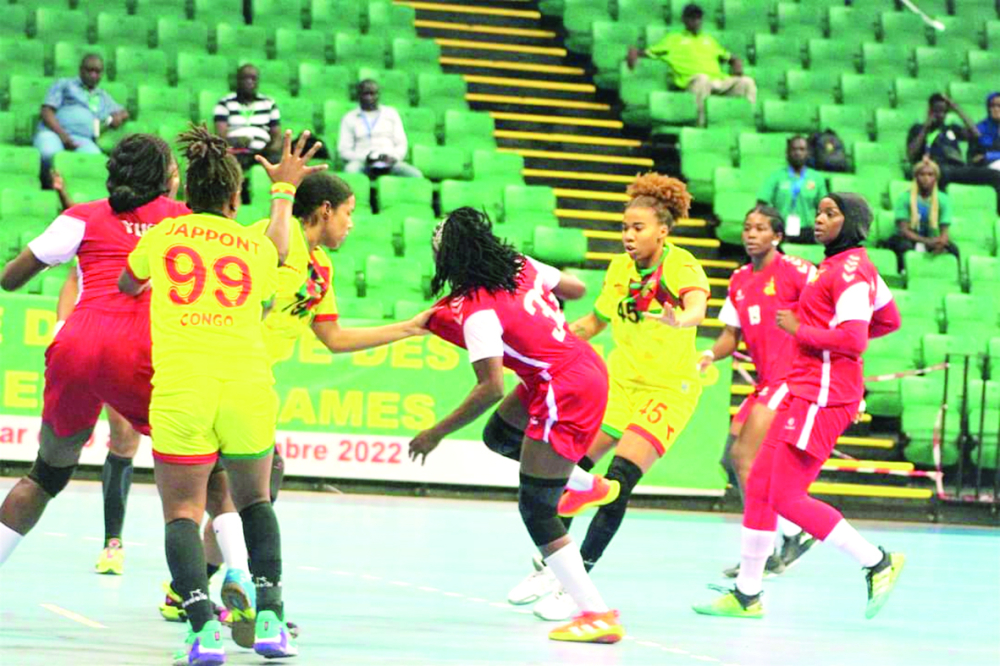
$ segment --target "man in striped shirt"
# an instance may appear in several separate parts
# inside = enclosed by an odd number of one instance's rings
[[[245,64],[237,71],[237,91],[223,97],[215,107],[214,116],[216,133],[226,138],[232,147],[231,150],[245,171],[254,164],[254,155],[262,154],[272,161],[280,156],[281,138],[280,113],[278,107],[272,98],[258,93],[259,71],[252,64]]]

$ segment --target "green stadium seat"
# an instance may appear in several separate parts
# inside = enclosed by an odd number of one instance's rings
[[[649,94],[654,91],[670,89],[672,79],[669,66],[663,61],[647,58],[643,58],[637,62],[634,70],[629,68],[627,64],[623,62],[619,65],[620,88],[619,93],[620,99],[626,107],[622,113],[622,118],[627,125],[643,127],[649,126]]]
[[[264,60],[267,56],[268,34],[267,29],[261,26],[250,26],[227,22],[217,24],[215,32],[214,52],[239,60],[249,60],[257,62]],[[226,17],[228,21],[232,21],[240,15]],[[212,32],[209,32],[210,45],[212,38]]]
[[[242,19],[243,15],[243,0],[193,0],[191,6],[193,10],[192,18],[210,26]]]
[[[705,103],[707,127],[725,127],[734,131],[744,128],[750,130],[755,129],[755,118],[753,104],[748,100],[743,98],[716,96],[710,96]]]
[[[563,25],[567,33],[565,43],[567,49],[574,53],[583,54],[588,54],[592,52],[593,41],[591,33],[591,26],[595,21],[609,19],[608,4],[602,0],[566,0],[566,8],[563,14]]]
[[[418,77],[417,97],[421,106],[433,109],[440,117],[448,110],[467,110],[465,78],[457,74],[446,74],[420,73]]]
[[[502,153],[492,150],[480,149],[473,152],[472,162],[473,178],[478,181],[490,181],[502,186],[510,184],[523,184],[524,157],[513,153]]]
[[[763,134],[744,132],[739,135],[738,142],[738,153],[741,163],[748,157],[755,156],[776,159],[785,156],[788,136],[783,134]]]
[[[370,215],[366,211],[356,215],[355,223],[348,240],[345,244],[345,248],[356,256],[364,257],[373,254],[387,256],[400,253],[396,251],[399,244],[397,238],[397,230],[401,229],[402,221],[397,225],[389,215]]]
[[[819,3],[804,3],[783,1],[776,4],[774,11],[773,29],[776,33],[803,36],[811,36],[817,34],[821,27],[826,7]]]
[[[688,182],[689,190],[696,201],[711,201],[714,191],[713,179],[717,167],[731,167],[733,162],[733,134],[727,129],[708,129],[682,128],[680,135],[679,144],[681,156],[681,170]]]
[[[969,256],[968,261],[968,274],[971,294],[979,295],[991,295],[1000,293],[1000,258],[980,256]]]
[[[210,128],[214,128],[214,114],[215,108],[222,97],[231,92],[220,87],[213,90],[200,90],[198,94],[198,106],[196,112],[196,117],[192,119],[197,123],[204,122]]]
[[[855,46],[867,41],[873,41],[875,37],[875,17],[865,14],[854,7],[840,6],[830,6],[825,20],[824,31],[826,38]]]
[[[980,107],[984,102],[988,94],[992,92],[987,82],[981,80],[972,82],[964,81],[951,81],[948,85],[948,93],[949,97],[962,107],[973,109]]]
[[[932,80],[944,85],[950,82],[963,77],[964,58],[957,58],[954,51],[941,47],[925,47],[917,47],[915,54],[916,76],[925,80]]]
[[[327,141],[328,145],[333,146],[337,145],[335,137],[339,137],[339,133],[341,122],[345,114],[357,106],[357,103],[332,99],[324,102],[322,117],[322,130],[327,136]]]
[[[9,144],[14,144],[19,138],[17,117],[12,112],[0,112],[0,145]]]
[[[252,21],[254,25],[265,26],[270,30],[283,29],[290,29],[303,32],[305,14],[304,3],[300,2],[290,3],[285,0],[252,0]]]
[[[911,46],[892,42],[894,43],[863,43],[861,49],[861,56],[862,70],[865,75],[886,78],[892,78],[910,75],[913,56],[913,50]]]
[[[431,72],[440,71],[441,67],[440,63],[441,47],[432,40],[415,38],[397,37],[392,40],[391,49],[391,61],[394,68],[409,71],[422,71]]]
[[[960,381],[962,369],[967,357],[971,373],[981,373],[985,363],[987,337],[963,332],[959,334],[928,334],[923,336],[921,343],[921,350],[922,362],[925,367],[947,361],[953,364],[955,370],[952,379]]]
[[[141,47],[132,47],[126,46],[115,48],[115,74],[114,81],[137,85],[141,83],[168,85],[168,59],[165,52]]]
[[[410,319],[431,307],[435,302],[431,299],[422,301],[418,301],[399,299],[393,305],[393,313],[392,318],[400,321]]]
[[[444,113],[444,144],[448,146],[457,147],[470,151],[478,149],[491,149],[496,147],[496,141],[494,137],[495,125],[494,119],[488,114],[483,112],[469,112],[450,109]]]
[[[369,25],[368,29],[369,33],[380,34],[389,34],[401,36],[416,36],[416,29],[414,23],[416,16],[416,11],[412,6],[398,5],[386,0],[372,0],[368,6]]]
[[[0,191],[0,219],[32,217],[46,224],[58,214],[60,210],[59,201],[54,191],[32,191],[16,190],[7,188]]]
[[[769,172],[757,173],[740,168],[726,167],[717,167],[713,175],[713,187],[717,196],[723,193],[741,194],[748,203],[753,203],[760,186],[769,175]],[[743,214],[751,207],[748,205],[744,207]],[[743,216],[742,212],[739,217],[742,222]],[[757,156],[751,156],[746,159],[752,159]]]
[[[897,339],[897,334],[869,340],[868,347],[863,356],[865,376],[874,376],[899,372],[916,368],[916,355],[913,347],[905,344]],[[900,389],[901,381],[893,380],[866,384],[866,394],[867,412],[876,416],[899,417],[903,410]]]
[[[336,172],[332,174],[348,184],[356,200],[355,215],[370,214],[371,210],[371,182],[368,176],[363,173],[356,173]]]
[[[718,24],[720,28],[728,30],[738,29],[753,32],[762,33],[771,29],[769,12],[762,9],[760,2],[752,0],[723,0],[721,4],[721,10],[718,15]]]
[[[47,92],[54,82],[51,78],[39,76],[12,75],[9,81],[9,103],[11,108],[31,106],[36,113],[45,97]]]
[[[4,184],[9,178],[23,176],[33,178],[36,186],[38,182],[40,156],[35,148],[28,146],[0,145],[0,173],[3,177]]]
[[[934,255],[929,253],[909,252],[904,255],[904,264],[907,276],[907,286],[911,289],[918,285],[925,287],[931,286],[936,293],[943,290],[957,292],[961,290],[959,268],[957,258],[949,254]]]
[[[772,100],[765,100],[762,104],[762,128],[766,131],[802,133],[807,135],[817,130],[818,110],[817,105],[807,102]]]
[[[0,62],[3,62],[3,70],[0,74],[0,91],[6,90],[9,83],[9,76],[16,74],[30,76],[45,76],[45,46],[39,40],[26,40],[23,35],[16,37],[6,37],[0,36]]]
[[[987,185],[967,185],[955,183],[949,185],[947,191],[952,201],[953,211],[959,215],[976,215],[981,212],[997,210],[997,200],[996,191]]]
[[[722,30],[713,33],[719,43],[732,54],[738,56],[746,61],[748,59],[749,47],[753,38],[753,33],[738,29],[730,30]]]
[[[778,35],[757,33],[754,38],[752,49],[752,60],[759,69],[766,69],[780,72],[781,70],[798,69],[802,68],[802,47],[799,38]]]
[[[4,19],[0,23],[0,37],[24,38],[27,33],[29,12],[26,7],[19,5],[6,5],[4,8]]]
[[[145,17],[151,21],[165,20],[170,21],[185,21],[188,19],[187,6],[187,0],[134,0],[134,15]]]
[[[430,297],[430,266],[407,258],[370,255],[364,261],[364,287],[366,298],[382,300],[385,316],[392,316],[392,305],[398,300],[424,300]]]
[[[198,21],[178,20],[172,17],[157,19],[155,34],[155,42],[158,49],[174,57],[182,53],[194,53],[207,54],[208,44],[208,26]]]
[[[511,221],[532,218],[546,217],[554,219],[557,206],[557,201],[555,193],[551,187],[538,185],[526,185],[515,184],[504,187],[503,195],[505,218]]]
[[[330,32],[340,30],[357,33],[361,32],[367,19],[367,0],[311,0],[310,6],[311,28],[315,31],[323,31]]]
[[[80,63],[86,54],[95,53],[102,56],[105,64],[105,76],[102,80],[102,87],[106,87],[111,60],[112,52],[103,45],[90,45],[77,42],[62,41],[54,43],[53,52],[53,75],[58,78],[71,77],[78,75]]]
[[[902,287],[902,281],[899,274],[897,256],[892,250],[881,248],[868,248],[867,252],[871,261],[879,273],[890,287]]]
[[[884,183],[865,178],[847,174],[831,174],[829,181],[831,192],[854,192],[862,195],[869,203],[872,208],[876,210],[883,207],[883,194],[885,187]]]
[[[458,208],[467,206],[486,211],[492,221],[496,223],[503,220],[503,192],[492,182],[445,180],[441,183],[440,196],[441,213],[445,216]]]
[[[359,82],[370,79],[378,83],[380,91],[380,102],[387,105],[397,107],[404,107],[409,106],[413,97],[413,79],[407,71],[380,68],[360,67],[357,76]]]
[[[832,104],[823,104],[818,107],[819,126],[822,130],[833,129],[848,147],[858,141],[870,141],[869,129],[872,123],[870,107]]]
[[[557,266],[562,266],[582,264],[585,260],[587,249],[587,240],[580,229],[560,228],[553,228],[540,226],[535,228],[533,239],[534,256],[541,261]]]
[[[565,271],[578,278],[584,283],[586,290],[584,297],[579,299],[566,301],[564,305],[564,310],[568,321],[573,321],[592,312],[595,301],[603,288],[606,271],[589,269],[570,268]]]
[[[675,133],[681,126],[695,126],[698,121],[698,111],[694,96],[687,91],[673,92],[658,90],[649,93],[649,113],[654,133],[661,132],[668,132]]]
[[[716,236],[721,241],[733,245],[740,245],[743,225],[746,212],[755,204],[755,198],[752,194],[745,192],[737,192],[722,190],[716,187],[712,205],[714,213],[720,222],[720,226],[716,229]]]
[[[355,82],[354,71],[344,66],[334,65],[325,65],[315,62],[302,62],[299,66],[299,96],[325,100],[330,99],[340,102],[348,102],[351,97],[351,90]]]
[[[436,136],[437,130],[437,117],[432,109],[417,107],[406,107],[398,109],[406,131],[408,136],[415,135],[425,135]],[[436,137],[433,143],[437,143]]]
[[[375,35],[358,35],[350,33],[338,32],[335,37],[334,45],[335,57],[335,62],[340,65],[356,68],[364,66],[381,66],[385,64],[387,48],[385,39],[381,36]]]
[[[664,25],[670,23],[670,0],[617,0],[617,19],[619,23],[635,25],[644,28],[649,25]]]
[[[328,60],[330,53],[326,35],[320,31],[313,31],[284,27],[280,27],[275,30],[275,56],[277,60],[295,61],[301,64],[310,63],[323,64]]]
[[[145,115],[161,115],[166,114],[183,115],[189,118],[191,113],[191,98],[189,90],[185,88],[173,88],[163,85],[139,85],[137,92],[137,106],[140,119],[145,121]]]
[[[294,136],[298,136],[302,130],[310,130],[313,134],[317,134],[316,107],[311,99],[290,97],[281,100],[279,106],[282,129],[292,129]]]
[[[902,45],[914,47],[925,46],[929,43],[927,37],[927,28],[919,16],[911,12],[886,11],[880,15],[878,31],[880,41],[897,45]]]
[[[901,423],[901,430],[911,439],[904,449],[906,459],[917,464],[930,467],[934,465],[933,442],[934,434],[944,397],[944,387],[941,381],[926,377],[907,377],[901,381],[901,394],[903,407]],[[948,400],[949,407],[943,416],[944,423],[941,444],[941,461],[944,466],[951,466],[957,463],[959,455],[956,439],[960,431],[960,414],[958,406],[953,401]]]
[[[968,51],[969,80],[975,82],[988,83],[995,82],[996,72],[1000,70],[1000,41],[998,41],[993,51]]]
[[[997,303],[991,296],[953,293],[945,295],[944,302],[944,315],[945,329],[947,333],[967,336],[972,335],[977,336],[984,340],[1000,334],[1000,314]]]
[[[629,48],[639,43],[639,28],[637,24],[600,20],[593,23],[591,28],[593,44],[592,55],[592,62],[597,71],[594,77],[595,84],[602,89],[614,90],[619,88],[621,79],[619,72],[619,66],[626,58]]]
[[[886,169],[891,169],[893,164],[896,165],[894,177],[902,177],[901,160],[904,149],[903,144],[876,142],[858,142],[854,144],[852,153],[854,161],[855,171],[858,175],[866,175],[872,171],[879,174],[884,173]]]
[[[410,217],[403,220],[402,237],[402,254],[408,258],[420,260],[429,264],[433,264],[432,241],[433,233],[438,223],[435,219]]]
[[[836,39],[812,38],[806,42],[805,57],[810,71],[817,72],[827,72],[836,77],[847,68],[849,63],[854,63],[850,68],[854,69],[860,58],[858,45]]]
[[[834,103],[835,99],[835,81],[825,72],[818,73],[811,70],[790,70],[785,73],[785,82],[786,98],[790,101],[800,103],[809,103],[818,105]]]
[[[939,15],[935,17],[945,25],[945,31],[928,30],[932,44],[937,47],[949,50],[953,53],[972,50],[980,48],[980,34],[982,26],[982,22],[960,17]]]
[[[902,319],[905,323],[901,330],[888,337],[892,339],[902,335],[896,342],[906,348],[912,354],[915,361],[919,361],[920,339],[924,335],[930,333],[939,333],[941,329],[940,322],[941,315],[936,304],[924,294],[909,290],[901,289],[893,291],[894,299],[900,312]]]
[[[842,104],[863,107],[871,110],[888,105],[889,98],[889,87],[884,79],[859,74],[842,74],[840,78],[839,95]]]
[[[145,17],[121,15],[102,11],[97,17],[96,28],[97,42],[119,46],[130,46],[148,48],[150,40],[151,24]]]
[[[53,43],[60,40],[77,42],[82,44],[88,41],[89,22],[86,12],[46,7],[42,7],[35,12],[35,38],[45,43]]]
[[[412,164],[423,173],[424,177],[437,181],[448,179],[468,179],[470,174],[470,155],[468,150],[460,147],[417,144],[413,144],[411,148]]]
[[[819,265],[824,259],[824,249],[822,245],[816,244],[804,244],[784,243],[781,250],[787,255],[801,258],[815,265]]]
[[[338,310],[342,318],[357,320],[380,320],[386,317],[384,309],[385,307],[381,301],[371,298],[358,298],[357,296],[345,298],[341,297],[342,290],[338,288],[337,293]]]
[[[99,154],[90,154],[71,151],[62,151],[55,155],[53,161],[53,168],[63,176],[66,182],[74,188],[87,181],[97,181],[103,190],[107,177],[106,167],[107,156]]]
[[[968,395],[970,435],[976,443],[970,451],[970,460],[974,466],[995,470],[998,462],[998,435],[1000,435],[1000,381],[970,380]]]
[[[379,212],[386,213],[393,209],[405,209],[405,216],[428,217],[433,217],[433,186],[430,180],[422,178],[407,178],[388,176],[382,176],[376,182]]]
[[[268,91],[272,97],[278,98],[280,108],[280,100],[291,95],[292,81],[292,74],[291,63],[277,60],[249,59],[244,57],[238,61],[238,66],[252,65],[258,69],[260,84],[261,88]]]
[[[926,110],[927,100],[932,94],[945,91],[945,85],[936,81],[901,77],[894,80],[892,91],[893,106],[902,108],[911,107],[920,107]],[[921,117],[919,116],[913,120],[918,123]]]
[[[210,55],[204,52],[178,52],[177,57],[177,85],[188,85],[195,89],[208,87],[213,88],[221,87],[231,91],[230,79],[235,80],[235,68],[233,60],[224,55]]]

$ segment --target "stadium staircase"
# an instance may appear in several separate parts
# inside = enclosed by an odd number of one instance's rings
[[[441,48],[442,70],[463,75],[468,87],[467,100],[472,109],[488,112],[495,120],[497,149],[525,157],[524,182],[555,188],[560,226],[582,229],[588,241],[586,268],[603,269],[620,248],[620,221],[626,186],[636,174],[654,168],[653,151],[644,137],[631,134],[621,120],[621,105],[596,88],[592,63],[569,52],[564,45],[566,32],[558,21],[539,13],[536,2],[520,0],[476,0],[461,3],[430,0],[396,2],[415,8],[418,35],[433,39]],[[811,491],[818,495],[837,498],[839,504],[859,499],[898,509],[904,506],[920,511],[934,500],[929,479],[911,477],[915,465],[902,459],[893,422],[873,428],[871,417],[867,415],[839,439],[837,455],[828,462]],[[714,338],[722,326],[716,317],[724,299],[730,273],[740,264],[720,255],[720,243],[704,218],[682,220],[671,241],[697,255],[705,268],[712,286],[709,311],[702,333]],[[740,373],[733,371],[731,415],[751,388]],[[743,370],[753,371],[752,364],[742,363]],[[709,209],[696,205],[695,212]]]

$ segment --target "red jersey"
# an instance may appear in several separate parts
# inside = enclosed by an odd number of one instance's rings
[[[559,283],[559,271],[528,258],[523,269],[517,278],[517,287],[514,293],[503,291],[491,294],[481,289],[464,296],[441,299],[429,323],[430,331],[445,340],[468,350],[470,363],[486,358],[502,357],[504,366],[512,370],[526,383],[547,380],[576,359],[589,345],[568,331],[558,302],[551,290]]]
[[[186,215],[191,213],[185,204],[161,196],[135,210],[119,214],[114,213],[106,199],[75,205],[59,215],[41,235],[29,243],[28,247],[39,261],[52,266],[68,262],[76,255],[80,280],[80,295],[74,311],[88,309],[105,312],[131,312],[149,309],[149,293],[145,292],[137,298],[120,293],[117,286],[119,276],[126,263],[126,259],[145,231],[165,219]]]
[[[816,270],[812,264],[800,258],[778,253],[774,260],[762,270],[755,272],[750,264],[737,269],[731,276],[728,294],[718,318],[728,326],[739,328],[757,371],[757,386],[779,385],[784,382],[791,368],[795,350],[795,339],[776,325],[776,312],[780,309],[794,309],[809,278]]]
[[[892,300],[864,248],[855,248],[825,259],[802,291],[798,309],[798,317],[801,327],[813,327],[822,331],[830,331],[847,322],[863,322],[866,334],[878,302],[879,307]],[[805,344],[799,338],[788,383],[791,394],[822,406],[841,405],[859,401],[864,394],[861,352],[821,349]]]

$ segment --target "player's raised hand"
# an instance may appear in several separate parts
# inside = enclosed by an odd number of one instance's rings
[[[664,324],[673,328],[679,328],[679,321],[677,312],[672,305],[668,303],[663,303],[663,312],[658,318],[659,321]]]
[[[437,447],[440,443],[440,438],[435,435],[429,430],[424,430],[416,435],[409,445],[409,456],[411,461],[416,461],[419,457],[422,466],[425,463],[427,455]]]
[[[789,334],[794,336],[797,331],[799,326],[799,322],[795,313],[791,310],[778,310],[776,314],[776,322],[777,326]]]
[[[276,166],[260,155],[256,155],[255,159],[267,172],[272,182],[284,182],[296,186],[308,175],[328,168],[327,163],[309,167],[308,163],[322,146],[322,142],[317,142],[306,152],[305,145],[310,134],[309,130],[303,131],[293,149],[292,146],[292,133],[289,129],[284,132],[281,160]]]

